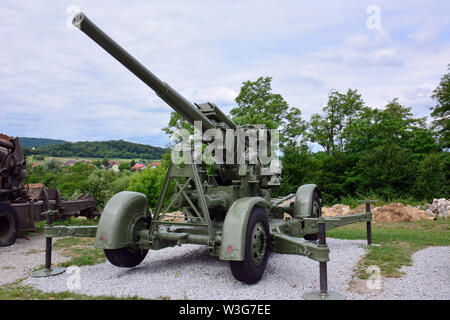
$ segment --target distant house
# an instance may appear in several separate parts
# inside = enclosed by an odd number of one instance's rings
[[[151,164],[151,168],[156,168],[161,166],[161,162],[159,161],[153,161]]]
[[[119,165],[121,164],[117,163],[115,163],[109,166],[109,170],[116,172],[117,172],[121,171],[119,169]]]
[[[138,163],[136,164],[129,169],[132,171],[137,171],[135,172],[143,170],[147,168],[144,164]]]
[[[62,162],[62,166],[72,166],[76,163],[80,161],[78,160],[69,160],[65,161],[63,164]]]

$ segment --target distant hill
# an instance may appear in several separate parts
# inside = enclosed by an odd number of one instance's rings
[[[162,155],[166,152],[165,148],[156,147],[147,145],[134,143],[121,140],[114,140],[110,141],[99,141],[89,142],[85,141],[79,142],[67,142],[39,147],[34,150],[28,150],[26,153],[30,155],[37,154],[56,157],[69,157],[112,158],[135,159],[161,159]]]
[[[31,148],[33,147],[37,148],[45,146],[59,144],[64,143],[67,141],[61,140],[50,139],[44,138],[37,138],[23,137],[19,137],[19,142],[21,147],[26,147]]]

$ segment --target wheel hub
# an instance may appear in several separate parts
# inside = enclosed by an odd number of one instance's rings
[[[264,258],[266,252],[267,246],[267,235],[265,231],[264,227],[261,223],[257,223],[254,228],[252,233],[251,242],[251,254],[253,261],[256,265],[260,265],[262,262]]]

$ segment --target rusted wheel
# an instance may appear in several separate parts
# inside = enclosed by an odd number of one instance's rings
[[[230,266],[233,276],[239,281],[250,284],[255,283],[260,280],[264,272],[267,263],[270,241],[270,232],[267,217],[265,211],[260,207],[257,206],[252,209],[249,218],[246,231],[244,261],[230,261]]]
[[[19,224],[18,217],[13,207],[6,203],[0,203],[0,247],[10,246],[10,245],[14,244],[18,234],[19,228]]]

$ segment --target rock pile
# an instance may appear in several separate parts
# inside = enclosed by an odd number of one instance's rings
[[[377,207],[373,209],[373,216],[372,218],[373,222],[404,222],[417,221],[423,219],[428,219],[432,220],[435,218],[435,214],[430,214],[423,210],[413,207],[409,205],[405,206],[400,203],[393,203],[381,207]]]
[[[440,198],[442,199],[434,199],[432,204],[427,204],[428,209],[426,211],[435,215],[438,217],[446,217],[448,216],[448,212],[450,209],[450,200],[446,200],[445,198]]]

